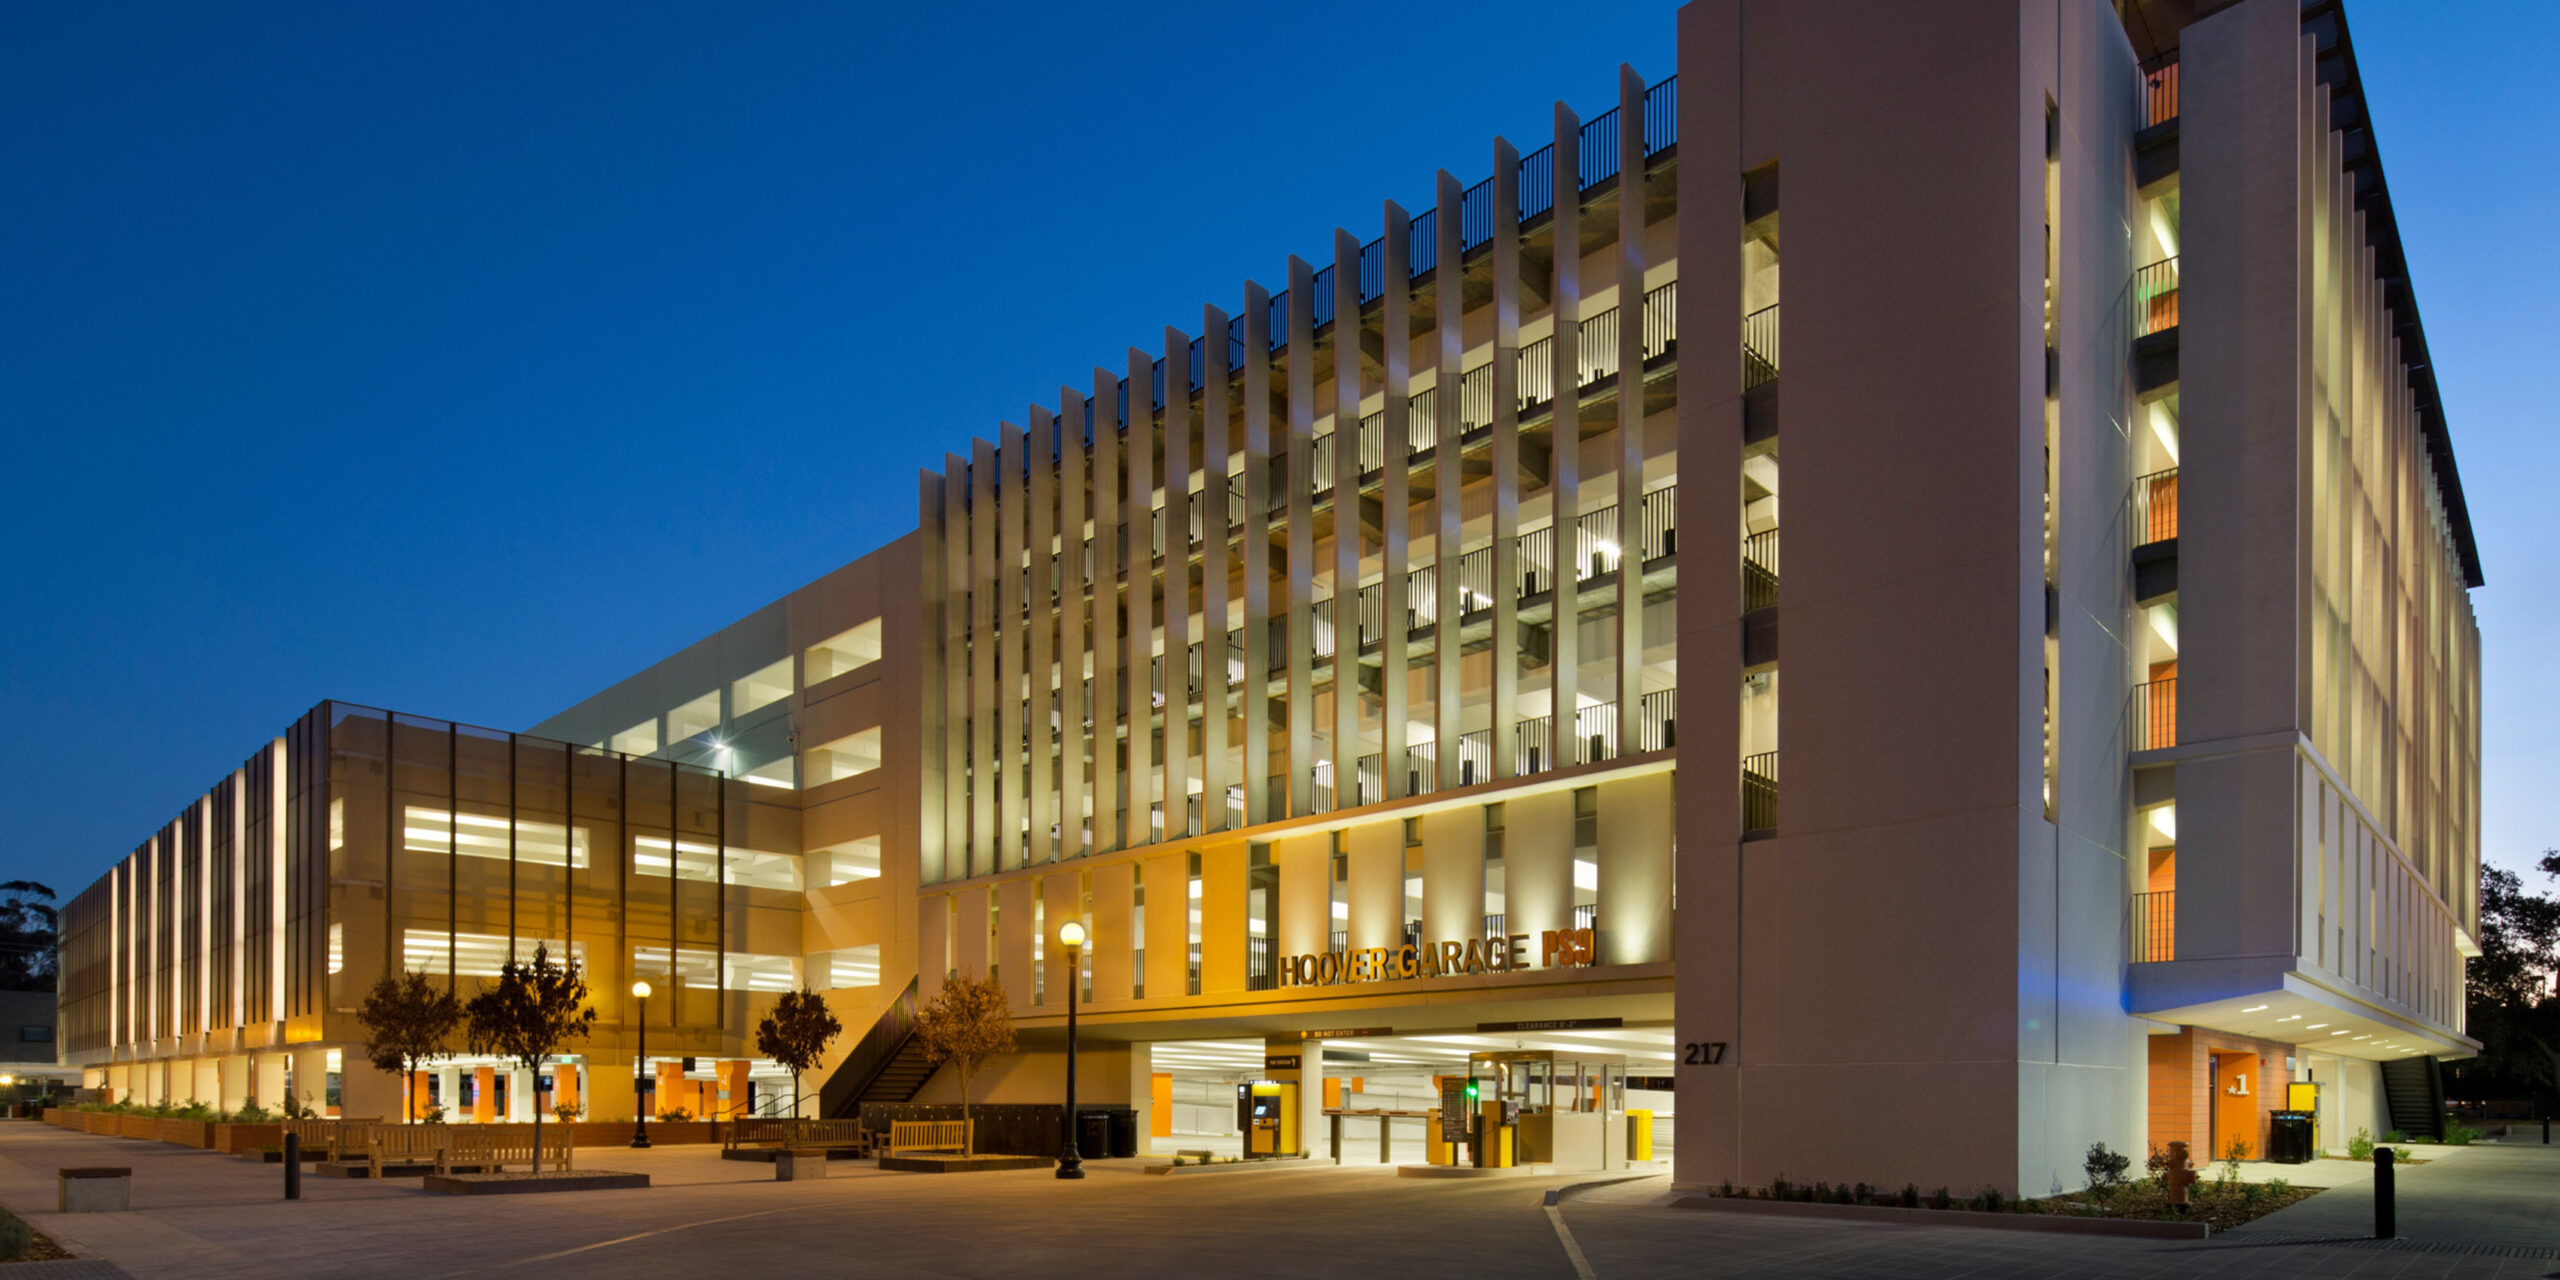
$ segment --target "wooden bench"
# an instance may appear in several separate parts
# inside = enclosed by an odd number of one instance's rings
[[[803,1118],[744,1117],[730,1123],[724,1138],[724,1149],[849,1150],[859,1155],[869,1155],[875,1144],[873,1133],[862,1128],[858,1120]]]
[[[573,1135],[566,1125],[544,1126],[538,1154],[532,1125],[453,1125],[450,1141],[437,1150],[437,1173],[448,1174],[461,1171],[502,1172],[514,1164],[538,1173],[546,1163],[555,1171],[567,1171],[572,1167]]]
[[[369,1176],[378,1181],[386,1176],[386,1165],[413,1166],[422,1165],[441,1166],[443,1152],[450,1144],[453,1127],[445,1124],[420,1124],[416,1125],[376,1125],[367,1127],[364,1142]]]
[[[365,1129],[382,1123],[381,1117],[335,1119],[315,1118],[286,1119],[282,1121],[281,1135],[294,1135],[299,1137],[304,1155],[309,1158],[316,1152],[322,1158],[332,1162],[360,1152]]]
[[[972,1150],[974,1119],[962,1121],[892,1121],[887,1148],[892,1155],[908,1152],[947,1152],[966,1156]]]

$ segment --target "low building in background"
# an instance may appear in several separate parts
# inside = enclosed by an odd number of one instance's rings
[[[921,1116],[959,1097],[910,1039],[915,1006],[960,973],[1008,991],[1024,1046],[975,1084],[989,1146],[1055,1144],[1069,1002],[1081,1013],[1081,1099],[1105,1114],[1091,1146],[1454,1159],[1429,1117],[1475,1076],[1514,1160],[1591,1168],[1668,1157],[1684,1183],[1802,1179],[2037,1189],[2075,1181],[2088,1145],[2265,1149],[2275,1113],[2308,1102],[2320,1145],[2434,1123],[2433,1060],[2467,1054],[2461,976],[2478,927],[2478,559],[2342,11],[2332,4],[2037,2],[1969,10],[1699,0],[1680,12],[1680,78],[1622,74],[1619,95],[1453,178],[1068,385],[920,478],[917,530],[520,734],[326,702],[272,740],[65,911],[64,1052],[119,1097],[402,1113],[405,1088],[469,1120],[568,1106],[722,1115],[789,1110],[787,1073],[753,1056],[753,1024],[782,990],[821,989],[847,1026],[807,1104],[830,1115]],[[544,1079],[468,1057],[405,1083],[364,1066],[352,1010],[385,973],[422,970],[465,994],[538,945],[585,965],[601,1021]]]

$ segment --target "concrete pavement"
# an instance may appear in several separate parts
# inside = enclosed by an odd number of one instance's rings
[[[409,1179],[385,1184],[307,1177],[302,1202],[281,1201],[281,1170],[154,1143],[88,1137],[34,1124],[0,1124],[0,1201],[77,1251],[112,1262],[134,1277],[519,1275],[620,1277],[753,1268],[757,1273],[945,1276],[1468,1275],[1471,1280],[1577,1274],[1542,1203],[1545,1191],[1585,1180],[1572,1175],[1475,1181],[1398,1179],[1384,1168],[1297,1168],[1145,1178],[1133,1162],[1093,1161],[1083,1183],[1060,1183],[1044,1172],[940,1176],[883,1174],[865,1164],[838,1162],[824,1181],[774,1184],[768,1165],[719,1161],[715,1149],[580,1150],[580,1165],[650,1173],[650,1190],[480,1199],[427,1196]],[[1654,1280],[1690,1276],[2245,1276],[2542,1277],[2560,1269],[2560,1152],[2479,1147],[2401,1174],[2403,1241],[2382,1249],[2356,1239],[2371,1210],[2363,1187],[2343,1186],[2214,1241],[2170,1242],[1778,1219],[1672,1209],[1666,1178],[1654,1177],[1572,1193],[1557,1210],[1599,1280]],[[137,1170],[133,1213],[68,1217],[51,1213],[55,1166],[123,1163]]]

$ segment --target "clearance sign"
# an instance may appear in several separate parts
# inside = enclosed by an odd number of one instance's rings
[[[1390,948],[1362,948],[1339,953],[1307,954],[1280,957],[1279,976],[1281,986],[1319,986],[1530,970],[1527,933],[1434,942]],[[1594,930],[1544,930],[1539,936],[1539,968],[1590,966],[1596,960]]]

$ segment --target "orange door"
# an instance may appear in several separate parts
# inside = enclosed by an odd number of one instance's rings
[[[2252,1159],[2259,1157],[2259,1114],[2265,1102],[2260,1096],[2260,1057],[2255,1053],[2222,1052],[2208,1057],[2215,1075],[2212,1084],[2214,1115],[2213,1148],[2205,1157],[2214,1160],[2224,1159],[2236,1143],[2242,1147],[2241,1158]]]

